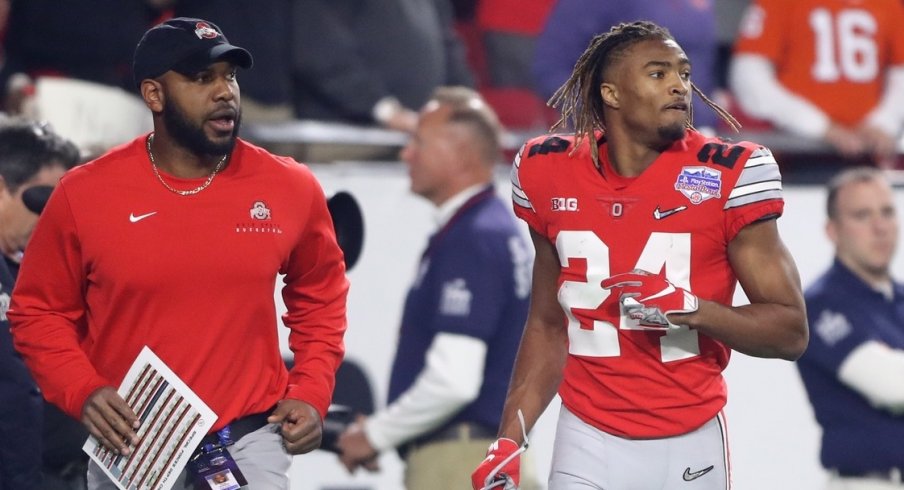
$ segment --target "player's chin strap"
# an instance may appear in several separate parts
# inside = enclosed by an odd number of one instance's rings
[[[517,412],[522,431],[523,441],[520,447],[514,452],[502,460],[489,474],[485,480],[484,485],[481,490],[488,490],[503,486],[505,490],[515,489],[514,485],[510,478],[506,475],[499,476],[499,472],[503,467],[526,451],[528,447],[529,442],[526,430],[526,426],[521,408]]]

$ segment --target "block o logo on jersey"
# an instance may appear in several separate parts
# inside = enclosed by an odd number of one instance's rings
[[[200,39],[213,39],[219,36],[218,31],[211,27],[208,23],[204,22],[197,22],[195,28],[195,35]]]
[[[709,199],[721,197],[721,172],[707,167],[697,166],[692,167],[683,167],[681,172],[677,178],[674,188],[683,194],[694,204],[699,204]]]
[[[264,201],[255,201],[252,206],[250,210],[250,215],[252,219],[259,220],[269,220],[271,217],[271,213],[269,209]]]
[[[577,198],[554,197],[550,200],[552,205],[551,207],[552,211],[578,211],[578,202]]]
[[[257,200],[252,203],[250,210],[246,209],[250,216],[250,221],[237,223],[235,227],[236,233],[264,233],[283,234],[279,223],[274,223],[271,219],[271,211],[264,200]]]

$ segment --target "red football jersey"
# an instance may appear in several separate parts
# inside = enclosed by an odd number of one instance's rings
[[[904,7],[900,0],[758,0],[749,7],[741,24],[734,52],[764,55],[775,65],[777,80],[791,91],[807,99],[829,115],[831,119],[855,126],[878,104],[884,87],[886,70],[890,66],[904,64]]]
[[[516,157],[512,172],[514,212],[536,232],[548,237],[557,249],[561,266],[558,294],[568,331],[569,355],[559,393],[566,407],[586,422],[606,432],[633,438],[665,437],[690,432],[716,415],[726,402],[726,390],[721,373],[728,363],[730,348],[685,326],[666,333],[640,329],[635,321],[620,314],[619,301],[600,285],[604,278],[638,268],[665,275],[669,280],[702,298],[730,306],[737,281],[728,261],[727,246],[741,228],[764,217],[781,215],[783,204],[779,168],[769,150],[751,143],[730,143],[689,130],[684,138],[658,157],[638,178],[618,177],[607,160],[606,143],[599,145],[602,170],[594,166],[586,140],[572,155],[574,136],[547,136],[528,141]]]

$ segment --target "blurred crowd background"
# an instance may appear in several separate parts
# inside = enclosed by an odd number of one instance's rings
[[[788,182],[822,179],[846,165],[864,163],[892,169],[902,167],[900,132],[904,109],[892,89],[904,89],[904,38],[893,27],[904,22],[900,0],[868,0],[845,7],[845,2],[817,0],[794,2],[793,9],[776,0],[632,0],[600,2],[593,0],[84,0],[75,3],[47,0],[0,0],[1,91],[3,112],[50,122],[56,131],[76,142],[87,159],[151,127],[131,76],[131,58],[136,42],[148,27],[173,16],[200,17],[218,23],[233,43],[251,50],[256,66],[240,74],[245,138],[304,161],[326,162],[339,159],[394,160],[422,105],[437,85],[466,85],[478,89],[498,113],[508,132],[507,147],[513,151],[527,138],[547,131],[559,115],[545,103],[563,82],[591,37],[622,21],[648,18],[669,28],[693,60],[693,82],[743,123],[742,133],[738,136],[696,97],[695,125],[706,132],[757,141],[776,151]]]

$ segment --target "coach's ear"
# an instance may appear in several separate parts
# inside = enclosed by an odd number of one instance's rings
[[[156,80],[150,79],[144,79],[140,85],[140,93],[147,107],[154,113],[162,112],[164,105],[164,100],[165,96],[163,92],[161,83]]]

